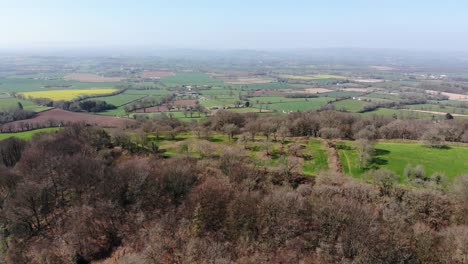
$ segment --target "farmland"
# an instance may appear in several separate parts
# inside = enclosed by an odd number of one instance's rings
[[[113,58],[91,64],[92,58],[80,63],[75,61],[67,68],[60,64],[54,71],[14,75],[12,71],[0,77],[0,106],[2,110],[0,148],[11,145],[25,146],[24,159],[19,170],[11,169],[13,173],[31,170],[29,175],[17,179],[34,179],[39,175],[47,175],[52,171],[56,177],[62,177],[60,190],[75,190],[76,182],[84,182],[76,192],[57,196],[51,191],[46,198],[70,199],[63,204],[78,204],[78,210],[55,210],[56,215],[72,213],[69,219],[87,220],[92,207],[83,209],[81,198],[88,199],[98,192],[100,197],[109,195],[112,206],[102,212],[111,212],[116,208],[127,213],[142,207],[142,213],[131,219],[142,219],[163,201],[175,201],[172,209],[193,207],[184,217],[189,217],[183,234],[189,234],[190,239],[201,239],[191,233],[200,228],[198,213],[205,214],[213,202],[226,201],[220,208],[237,208],[234,214],[222,213],[214,219],[221,219],[225,214],[230,224],[245,210],[256,217],[264,215],[256,213],[261,205],[277,214],[277,205],[287,208],[299,204],[301,208],[319,208],[312,214],[318,217],[331,216],[351,208],[361,208],[363,200],[382,201],[382,205],[368,207],[373,222],[376,208],[388,208],[387,202],[398,200],[393,208],[414,204],[418,198],[425,207],[432,192],[441,193],[442,208],[446,208],[448,192],[453,184],[463,181],[467,172],[468,148],[467,117],[463,116],[468,106],[462,100],[452,100],[439,93],[429,94],[424,91],[438,89],[455,94],[463,94],[464,82],[456,81],[446,84],[425,80],[386,68],[371,68],[365,65],[303,65],[294,62],[265,64],[263,60],[250,60],[252,64],[225,64],[219,61],[195,65],[184,60],[171,63],[165,60],[136,58],[127,61],[123,58]],[[356,148],[363,141],[376,148],[364,165]],[[300,240],[291,240],[284,244],[294,248],[317,243],[305,236]],[[290,216],[289,212],[280,216],[273,226],[277,226]],[[23,187],[34,188],[39,185],[20,184],[19,194],[25,195]],[[322,197],[305,207],[303,201]],[[82,103],[88,101],[103,101],[118,108],[113,109],[102,102]],[[3,140],[13,137],[30,141]],[[46,97],[54,100],[31,100],[39,97]],[[41,184],[52,188],[46,178]],[[31,193],[43,195],[44,188]],[[348,226],[359,225],[361,218]],[[416,216],[426,209],[417,208]],[[39,136],[43,133],[53,133],[53,136]],[[436,148],[441,141],[447,147]],[[206,201],[205,207],[199,207],[200,201]],[[166,190],[172,190],[166,195],[158,196]],[[21,109],[39,112],[34,115]],[[270,192],[275,189],[280,190],[274,196]],[[392,215],[394,211],[379,213]],[[265,193],[267,198],[257,199]],[[38,174],[37,169],[47,169]],[[322,207],[332,197],[333,201]],[[24,199],[14,205],[24,204]],[[360,210],[355,215],[364,215]],[[110,94],[118,89],[122,92]],[[157,239],[161,237],[157,228]]]
[[[373,163],[369,167],[376,168],[382,168],[391,170],[398,174],[401,182],[406,182],[409,180],[404,177],[404,171],[407,165],[415,166],[420,165],[424,167],[426,175],[429,177],[435,173],[442,173],[446,176],[448,180],[452,180],[457,176],[459,176],[468,171],[468,163],[465,162],[468,160],[468,147],[455,145],[450,145],[446,148],[439,149],[426,147],[419,143],[378,142],[375,145],[376,152]],[[366,170],[359,167],[357,161],[357,152],[353,148],[351,142],[340,142],[339,149],[340,158],[343,168],[343,172],[353,177],[360,178],[365,174]]]
[[[318,74],[316,75],[280,75],[281,79],[282,78],[297,80],[312,80],[331,79],[345,79],[345,77],[337,75],[323,74]]]
[[[0,141],[3,140],[14,137],[17,138],[25,140],[30,140],[34,137],[32,136],[43,133],[51,133],[57,131],[58,131],[62,128],[53,127],[49,127],[51,128],[47,128],[37,129],[29,131],[12,133],[0,133]]]
[[[132,94],[125,92],[124,93],[118,94],[117,95],[100,97],[96,99],[87,99],[90,100],[97,100],[104,101],[110,104],[114,105],[118,107],[127,104],[131,102],[142,98],[146,96],[142,94]]]
[[[14,109],[18,108],[18,103],[22,103],[21,104],[25,110],[30,110],[36,112],[40,112],[51,108],[50,107],[40,106],[39,106],[30,101],[26,100],[19,99],[11,97],[9,98],[0,98],[0,111],[5,111],[10,109]]]
[[[62,100],[72,100],[77,98],[81,96],[89,96],[104,95],[111,94],[119,90],[118,89],[112,88],[102,88],[98,89],[88,89],[66,90],[58,90],[46,91],[24,92],[19,94],[27,98],[47,98],[55,101]]]
[[[209,75],[203,73],[191,72],[178,72],[173,76],[165,76],[161,77],[161,82],[167,86],[172,86],[193,85],[219,85],[223,83],[222,81],[211,78]]]
[[[96,83],[117,82],[119,82],[124,79],[120,77],[106,77],[95,74],[85,73],[75,73],[67,75],[62,79],[66,80],[77,81],[81,82]]]
[[[30,119],[11,122],[6,125],[14,131],[21,130],[22,124],[26,123],[30,124],[34,127],[40,126],[45,124],[46,125],[50,123],[63,124],[82,122],[91,125],[96,125],[106,127],[125,127],[126,124],[134,122],[128,119],[108,116],[100,115],[95,115],[91,114],[70,112],[59,109],[53,109],[41,112],[36,115]]]

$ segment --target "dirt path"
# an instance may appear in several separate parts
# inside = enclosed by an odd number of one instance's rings
[[[340,163],[339,155],[337,151],[335,142],[331,141],[324,141],[324,147],[327,149],[328,163],[330,171],[334,172],[340,175],[343,175],[341,161]]]

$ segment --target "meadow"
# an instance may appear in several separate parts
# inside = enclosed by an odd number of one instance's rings
[[[142,98],[146,96],[142,94],[129,94],[125,91],[124,93],[111,96],[107,96],[103,97],[88,99],[89,100],[97,100],[104,101],[110,104],[114,105],[118,107],[127,104],[131,102]]]
[[[104,95],[112,93],[118,91],[118,89],[112,88],[101,88],[97,89],[89,89],[67,90],[54,90],[46,91],[24,92],[19,94],[27,98],[47,98],[55,101],[62,100],[72,100],[82,96]]]
[[[39,112],[44,111],[50,109],[50,107],[41,106],[37,105],[30,101],[26,100],[19,99],[12,97],[8,97],[10,98],[0,98],[0,111],[5,111],[10,109],[14,109],[18,108],[18,103],[22,104],[24,110],[31,110],[29,111]]]
[[[304,98],[303,101],[278,103],[266,104],[264,105],[264,109],[282,111],[306,111],[317,110],[326,105],[330,100],[329,98],[323,97],[320,97],[316,98],[308,98],[307,101]],[[254,104],[255,108],[260,106]]]
[[[328,156],[327,152],[323,147],[323,141],[319,139],[311,139],[306,146],[308,150],[312,157],[311,160],[304,161],[303,167],[303,171],[305,175],[317,175],[318,172],[329,170],[328,163]]]
[[[348,100],[337,101],[339,102],[334,102],[333,104],[337,110],[344,110],[350,112],[357,112],[363,109],[365,102],[359,100],[347,99]]]
[[[446,177],[446,179],[450,181],[468,171],[468,146],[450,145],[446,148],[439,149],[427,147],[419,143],[379,142],[375,143],[375,155],[372,164],[367,168],[359,168],[357,160],[357,152],[353,147],[351,142],[348,141],[338,142],[339,154],[344,173],[356,178],[362,178],[368,169],[373,168],[379,168],[388,169],[400,176],[400,180],[403,184],[408,181],[404,176],[404,170],[408,164],[415,166],[420,165],[424,166],[426,176],[431,176],[435,173],[443,173]]]
[[[34,135],[42,133],[51,133],[57,131],[58,131],[63,128],[53,127],[49,127],[51,128],[45,128],[32,130],[23,132],[9,133],[0,133],[0,141],[3,140],[14,137],[17,138],[25,140],[30,140],[32,139]]]

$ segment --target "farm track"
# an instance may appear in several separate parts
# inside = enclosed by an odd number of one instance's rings
[[[325,146],[327,150],[327,155],[329,167],[329,170],[336,173],[341,176],[343,176],[343,170],[342,165],[339,158],[339,155],[336,148],[336,143],[331,141],[325,141]]]

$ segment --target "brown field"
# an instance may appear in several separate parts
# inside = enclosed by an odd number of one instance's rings
[[[246,84],[265,83],[269,83],[273,81],[274,81],[274,79],[265,77],[237,77],[235,78],[220,78],[220,79],[229,84]]]
[[[342,91],[357,92],[367,92],[370,90],[363,88],[346,88],[341,90],[344,90]]]
[[[308,88],[304,90],[308,93],[312,93],[314,94],[319,93],[323,93],[332,92],[334,91],[329,89],[323,88]]]
[[[30,119],[16,121],[9,123],[5,124],[5,126],[9,126],[13,128],[13,130],[20,130],[21,124],[29,123],[30,124],[43,124],[48,122],[65,123],[70,123],[83,122],[90,125],[95,125],[105,127],[123,127],[127,124],[134,121],[129,119],[116,117],[83,113],[70,112],[59,109],[53,109],[47,111],[41,112],[36,115]]]
[[[253,94],[253,96],[270,95],[280,95],[285,93],[284,91],[278,90],[256,90]]]
[[[228,84],[249,84],[264,83],[268,83],[276,81],[276,80],[277,79],[262,75],[256,75],[256,74],[243,71],[231,71],[228,73],[218,73],[212,72],[208,74],[213,78],[220,80]]]
[[[146,71],[142,74],[142,78],[149,79],[158,79],[162,77],[168,76],[172,76],[176,75],[172,72],[170,71]]]
[[[451,100],[466,101],[468,101],[468,95],[462,94],[451,93],[445,92],[441,92],[439,93],[446,96]],[[433,94],[437,94],[440,92],[436,91],[430,90],[426,90],[427,93]]]
[[[384,80],[380,79],[356,79],[352,80],[352,81],[360,83],[375,83],[384,82]]]
[[[168,105],[160,105],[162,106],[157,106],[149,107],[145,109],[140,109],[134,111],[137,113],[144,113],[161,112],[165,112],[169,110],[167,106]],[[196,104],[196,100],[177,100],[171,103],[174,107],[181,106],[179,107],[190,106],[195,106]]]
[[[395,68],[387,66],[382,66],[372,65],[374,66],[370,66],[370,68],[381,71],[388,71],[395,70]]]
[[[125,78],[119,77],[106,77],[88,73],[72,73],[74,74],[69,74],[65,76],[64,75],[64,80],[69,80],[83,82],[97,83],[106,82],[119,82]]]

